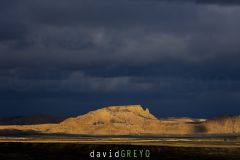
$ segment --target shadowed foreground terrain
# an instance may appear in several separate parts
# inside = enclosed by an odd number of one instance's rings
[[[90,154],[93,150],[96,152],[109,152],[110,149],[113,153],[119,150],[121,151],[132,150],[149,150],[151,154],[149,158],[143,157],[144,158],[139,157],[135,159],[168,160],[240,160],[240,148],[230,147],[205,147],[197,146],[197,142],[195,146],[184,146],[184,143],[182,143],[183,146],[174,146],[168,145],[164,146],[158,145],[123,145],[111,144],[107,145],[97,144],[90,144],[68,143],[20,143],[6,142],[4,143],[0,143],[0,159],[7,160],[70,160],[91,159]],[[114,159],[133,159],[133,153],[127,158],[111,158]]]
[[[196,136],[192,135],[185,136],[181,135],[175,135],[137,136],[132,135],[132,136],[93,136],[59,135],[28,135],[24,133],[22,137],[14,135],[6,137],[0,137],[0,159],[9,160],[69,160],[92,159],[97,158],[97,154],[99,151],[102,159],[103,157],[102,153],[106,153],[106,159],[109,159],[110,151],[112,155],[112,159],[143,159],[158,160],[156,159],[165,160],[240,160],[240,135],[200,135]],[[147,158],[144,154],[139,154],[141,150],[145,154],[147,150],[149,153]],[[119,152],[121,156],[114,158],[115,152]],[[134,158],[134,150],[137,153]],[[90,157],[94,154],[94,158]]]

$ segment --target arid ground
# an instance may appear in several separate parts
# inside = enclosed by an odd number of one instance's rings
[[[6,160],[10,159],[17,160],[69,160],[92,159],[91,155],[92,151],[103,153],[122,151],[125,156],[117,159],[134,159],[149,159],[174,160],[240,160],[240,116],[228,116],[210,119],[176,118],[172,117],[168,118],[157,118],[146,109],[139,105],[132,105],[130,106],[110,106],[75,117],[70,117],[61,121],[51,118],[51,123],[46,123],[47,120],[41,118],[34,118],[36,123],[40,119],[40,123],[32,124],[33,123],[25,124],[27,120],[23,118],[17,119],[18,124],[14,124],[10,121],[6,125],[6,119],[0,127],[0,160]],[[142,150],[147,150],[151,153],[149,157],[140,157],[134,153]]]
[[[226,137],[228,136],[216,137],[163,137],[128,137],[82,137],[72,136],[64,137],[54,136],[35,136],[13,137],[0,137],[0,159],[27,160],[37,159],[38,160],[46,159],[70,160],[91,159],[90,154],[93,150],[96,152],[109,152],[110,149],[113,152],[120,150],[149,150],[151,154],[149,158],[143,157],[144,158],[139,157],[136,159],[150,159],[173,160],[236,160],[240,160],[240,141],[238,136],[234,136]],[[133,154],[128,157],[124,159],[132,159]],[[123,159],[122,157],[117,159]]]

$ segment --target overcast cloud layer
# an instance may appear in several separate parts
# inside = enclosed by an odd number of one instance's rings
[[[0,103],[2,110],[0,116],[8,116],[38,114],[52,114],[61,115],[80,114],[107,105],[134,104],[141,104],[149,108],[155,114],[160,117],[171,116],[182,116],[201,117],[216,116],[226,114],[240,114],[240,29],[240,3],[236,0],[125,0],[118,1],[112,0],[71,0],[67,1],[61,0],[21,0],[2,0],[0,5]]]

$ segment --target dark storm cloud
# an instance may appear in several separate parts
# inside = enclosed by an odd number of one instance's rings
[[[163,59],[157,63],[148,64],[135,66],[127,65],[122,66],[116,65],[108,66],[104,66],[101,68],[87,68],[83,70],[85,74],[92,76],[105,77],[133,76],[136,77],[148,77],[152,78],[157,77],[182,77],[189,76],[207,79],[221,78],[221,77],[235,80],[239,80],[240,78],[239,74],[238,74],[240,66],[238,62],[239,56],[234,56],[229,59],[216,59],[206,61],[203,63],[195,63],[182,61],[174,59]],[[231,65],[228,64],[231,63]]]
[[[20,2],[17,0],[10,0],[12,1],[6,0],[2,0],[1,3],[0,7],[1,11],[5,11],[12,8],[12,7],[17,6]]]
[[[19,1],[15,0],[11,1],[3,0],[2,2],[1,0],[0,11],[0,41],[19,40],[23,40],[27,33],[27,29],[25,25],[19,20],[17,16],[13,15],[16,13],[15,10],[17,7],[18,9]]]
[[[216,115],[224,113],[224,105],[228,105],[232,110],[228,113],[238,112],[240,84],[239,65],[240,10],[237,1],[209,0],[186,0],[180,1],[174,0],[170,1],[162,0],[155,1],[133,0],[114,1],[110,0],[91,0],[87,1],[81,0],[63,1],[65,0],[36,1],[25,0],[21,1],[2,1],[0,7],[0,105],[5,107],[6,112],[16,109],[16,105],[23,106],[23,110],[14,112],[14,114],[37,112],[54,112],[59,105],[59,112],[64,113],[69,109],[68,113],[89,111],[84,107],[119,104],[127,104],[142,103],[161,115],[176,115],[205,116]],[[220,112],[214,113],[213,109]]]
[[[219,4],[217,3],[221,4],[232,5],[236,4],[240,4],[240,2],[237,0],[194,0],[198,3],[209,4]]]
[[[183,2],[187,3],[188,2],[199,4],[214,4],[229,5],[233,5],[240,4],[240,2],[237,0],[156,0],[154,1],[159,1],[174,2],[183,3]]]
[[[198,47],[205,52],[204,48],[208,47],[211,48],[213,44],[218,46],[219,38],[230,36],[221,31],[227,30],[227,26],[220,24],[225,21],[217,18],[228,18],[214,11],[212,18],[201,17],[199,14],[205,13],[198,7],[190,5],[183,6],[169,5],[161,5],[157,6],[151,3],[141,3],[125,1],[123,2],[113,2],[107,1],[99,2],[95,2],[72,1],[75,3],[67,3],[63,1],[60,3],[53,3],[56,1],[46,2],[39,2],[37,3],[23,3],[24,8],[28,8],[23,11],[18,9],[16,15],[11,18],[21,19],[25,25],[29,25],[29,32],[33,33],[27,37],[27,39],[8,44],[11,49],[29,45],[34,50],[35,54],[30,50],[24,53],[29,64],[35,60],[40,61],[49,61],[43,66],[63,64],[67,62],[67,65],[75,64],[77,66],[82,63],[89,61],[93,64],[98,64],[102,61],[117,62],[120,60],[124,62],[135,61],[139,64],[142,60],[150,62],[169,55],[171,56],[179,55],[188,58],[187,47],[190,43],[191,52],[198,54]],[[211,44],[204,40],[211,37]],[[175,12],[169,11],[166,6],[175,10]],[[212,29],[216,30],[213,33],[209,33]],[[134,58],[137,53],[139,58]],[[204,34],[210,34],[206,38]],[[191,34],[189,39],[187,34]],[[22,56],[18,58],[21,61]],[[220,33],[217,38],[216,34]],[[194,55],[191,53],[190,58]],[[6,51],[12,52],[10,49]],[[182,54],[186,51],[186,55]],[[102,53],[100,57],[98,53]],[[22,64],[26,65],[26,61]],[[35,66],[38,62],[33,64]],[[197,35],[202,32],[203,34]],[[230,40],[234,38],[230,37]]]
[[[22,24],[18,22],[14,22],[14,21],[12,22],[8,20],[3,20],[1,21],[0,19],[0,41],[4,41],[19,40],[23,40],[27,34],[27,28]]]

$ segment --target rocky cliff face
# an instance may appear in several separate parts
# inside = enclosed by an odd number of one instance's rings
[[[134,134],[151,133],[151,127],[158,125],[160,121],[154,116],[150,113],[148,109],[144,109],[141,105],[131,105],[129,106],[112,106],[90,112],[84,115],[74,118],[70,118],[64,121],[54,128],[48,131],[52,132],[77,133],[88,134],[113,134],[111,135],[120,134]]]
[[[208,133],[214,133],[212,134],[221,133],[240,133],[240,116],[223,116],[225,117],[220,117],[207,120],[204,124],[205,127]]]

